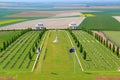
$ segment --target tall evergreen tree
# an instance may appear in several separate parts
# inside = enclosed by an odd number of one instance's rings
[[[115,45],[113,43],[113,52],[115,52]]]
[[[37,46],[37,41],[35,44],[36,49],[38,45]]]
[[[83,48],[81,44],[80,49],[81,54],[83,52]]]
[[[29,58],[31,61],[32,57],[30,51],[29,54]]]
[[[106,47],[108,47],[108,38],[106,41]]]
[[[75,43],[77,43],[77,41],[78,41],[76,37],[75,38]]]
[[[83,56],[84,60],[86,60],[86,56],[87,54],[85,50],[84,53],[84,58]]]
[[[109,44],[109,48],[111,51],[111,44]]]
[[[33,45],[32,51],[35,52],[35,47]]]
[[[116,52],[117,56],[119,56],[119,47],[117,47],[117,51]]]
[[[80,47],[80,42],[78,40],[77,47]]]
[[[7,49],[6,48],[6,44],[7,43],[3,42],[3,50]]]
[[[105,46],[106,43],[104,39],[103,43]]]
[[[6,44],[7,48],[9,46],[9,42],[7,40]]]

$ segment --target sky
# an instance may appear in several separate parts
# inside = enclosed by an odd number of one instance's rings
[[[120,1],[120,0],[0,0],[0,2],[107,2],[116,1]]]

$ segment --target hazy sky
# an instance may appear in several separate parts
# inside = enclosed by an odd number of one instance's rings
[[[0,1],[5,2],[79,2],[77,1],[82,2],[87,2],[85,1],[89,2],[93,1],[94,2],[98,2],[96,1],[100,2],[101,1],[101,2],[112,1],[120,1],[120,0],[1,0]]]

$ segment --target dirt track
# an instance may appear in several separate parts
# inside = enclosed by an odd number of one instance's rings
[[[111,43],[111,46],[115,45],[115,49],[117,49],[117,46],[109,39],[107,37],[103,32],[99,31],[94,31],[94,35],[96,33],[97,34],[103,38],[103,40],[106,40],[104,41],[108,40],[108,44],[110,45]],[[120,47],[119,50],[120,52]]]
[[[0,30],[5,30],[18,29],[22,29],[31,28],[35,29],[35,25],[39,23],[43,23],[46,28],[49,29],[55,29],[56,28],[61,29],[65,29],[69,26],[67,25],[73,22],[77,24],[78,25],[86,18],[84,17],[74,17],[72,18],[58,18],[44,19],[33,20],[19,23],[11,25],[5,26],[0,28]]]
[[[120,22],[120,16],[113,16],[113,18],[114,18],[118,21]]]

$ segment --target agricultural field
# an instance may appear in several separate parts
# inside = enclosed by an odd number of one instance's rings
[[[96,15],[90,14],[80,14],[80,17],[94,17]]]
[[[120,14],[119,9],[97,9],[101,11],[102,12],[96,12],[88,13],[84,12],[86,13],[83,12],[83,14],[91,14],[96,16],[90,17],[86,17],[86,18],[83,23],[79,25],[80,30],[82,28],[90,29],[99,30],[120,30],[119,25],[120,27],[120,23],[114,18],[112,17],[115,16],[119,16],[119,12]]]
[[[2,21],[1,20],[0,25],[3,25],[13,23],[23,21],[28,20],[26,19],[11,19],[13,20],[8,20]]]
[[[21,31],[0,31],[0,48],[3,48],[3,42],[5,42],[11,40],[11,39],[19,34],[20,34]]]
[[[16,8],[12,7],[3,9],[1,7],[0,10],[1,11],[0,15],[1,19],[0,17],[0,23],[1,21],[0,27],[6,27],[7,29],[8,25],[13,25],[13,26],[15,25],[16,27],[16,23],[25,22],[30,20],[34,20],[39,19],[43,21],[45,20],[43,19],[55,19],[59,20],[61,18],[67,18],[65,19],[70,18],[79,18],[81,13],[84,12],[97,12],[97,10],[93,10],[85,9],[86,10],[80,9],[71,9],[57,8],[49,7],[51,8],[46,8],[47,6],[44,8],[38,8],[40,7],[34,8],[25,8],[25,9],[21,7],[20,9],[18,6]],[[19,22],[18,20],[17,22],[17,19],[21,19]],[[74,21],[74,19],[70,22],[68,23],[70,23]],[[16,21],[13,21],[11,23],[11,20],[16,20]],[[33,25],[28,25],[29,27]],[[76,20],[75,22],[77,23]],[[22,26],[25,27],[27,26]],[[10,23],[9,21],[10,19]],[[59,24],[61,24],[60,22]],[[19,27],[21,27],[20,25]],[[46,22],[45,23],[46,25]]]
[[[112,16],[119,22],[120,22],[120,16]]]
[[[16,14],[16,13],[20,13],[21,11],[20,10],[14,10],[14,9],[2,9],[0,8],[0,27],[7,25],[14,24],[15,23],[21,22],[26,20],[22,20],[23,18],[9,18],[9,17],[5,17],[9,15]],[[25,18],[24,19],[28,20]],[[21,19],[21,20],[20,20]]]
[[[84,17],[71,17],[67,18],[57,18],[43,19],[38,19],[29,21],[23,22],[16,24],[10,25],[3,27],[0,28],[0,30],[4,30],[9,29],[7,30],[16,29],[25,29],[30,28],[35,29],[35,25],[41,22],[42,23],[43,23],[46,28],[49,29],[53,29],[57,28],[60,29],[64,29],[68,28],[68,25],[73,22],[77,24],[78,26],[81,22],[82,24],[82,21],[86,18]]]
[[[103,32],[106,36],[107,38],[111,40],[114,44],[120,47],[120,41],[119,34],[120,36],[120,31],[103,31]]]
[[[119,25],[120,27],[120,23],[115,19],[111,16],[96,16],[94,17],[87,17],[82,24],[79,25],[79,29],[80,28],[92,29],[97,30],[120,30]]]
[[[80,13],[84,11],[80,10],[72,10],[68,11],[70,10],[66,11],[58,11],[60,10],[56,11],[51,11],[53,10],[49,11],[37,11],[25,12],[27,11],[20,13],[14,14],[6,16],[7,17],[11,18],[9,17],[15,18],[13,17],[17,18],[18,16],[18,18],[23,17],[24,18],[25,17],[29,18],[30,17],[62,17],[73,16],[80,15]],[[89,10],[88,9],[88,11],[89,11]]]

